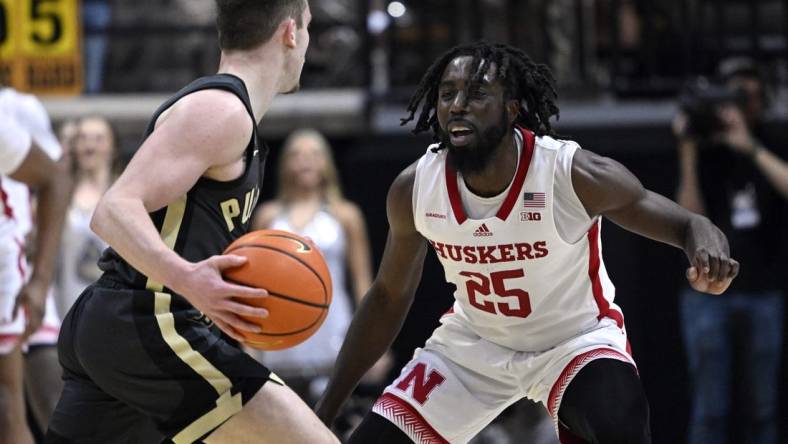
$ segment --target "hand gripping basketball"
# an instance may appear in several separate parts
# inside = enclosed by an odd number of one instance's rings
[[[223,277],[228,281],[243,285],[267,290],[269,297],[250,299],[237,297],[238,302],[266,309],[270,315],[265,319],[249,317],[239,312],[240,317],[249,322],[259,324],[259,333],[239,332],[250,347],[266,350],[278,350],[294,346],[304,341],[317,331],[326,318],[332,295],[332,284],[328,266],[313,242],[293,233],[279,230],[261,230],[246,234],[235,241],[225,250],[224,254],[242,256],[248,260],[240,266],[224,270]]]

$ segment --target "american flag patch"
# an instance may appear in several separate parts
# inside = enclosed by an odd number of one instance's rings
[[[523,195],[523,208],[545,208],[545,193],[541,192],[525,192]]]

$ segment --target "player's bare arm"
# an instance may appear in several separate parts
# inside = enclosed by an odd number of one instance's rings
[[[39,147],[34,143],[19,168],[10,175],[11,178],[26,184],[37,193],[37,210],[38,219],[36,224],[34,268],[29,281],[22,289],[16,301],[17,306],[25,306],[27,314],[27,323],[22,342],[39,328],[43,319],[45,306],[46,295],[51,283],[54,271],[54,259],[57,255],[66,211],[68,207],[71,188],[71,181],[65,162],[55,162]]]
[[[253,124],[242,102],[230,93],[216,90],[206,90],[191,94],[174,105],[157,123],[157,127],[140,148],[123,173],[98,204],[91,223],[91,228],[134,267],[153,280],[171,288],[208,316],[224,331],[237,339],[242,339],[233,329],[257,332],[260,328],[241,319],[239,315],[266,317],[267,311],[232,301],[232,296],[261,297],[266,295],[265,291],[227,283],[221,279],[221,270],[243,264],[245,259],[235,256],[214,256],[198,263],[190,263],[179,256],[165,245],[148,214],[165,206],[184,195],[203,175],[218,180],[233,180],[244,171],[243,153],[252,135]]]
[[[319,417],[326,424],[332,423],[340,407],[366,372],[387,350],[400,330],[412,302],[421,277],[427,244],[423,237],[417,232],[414,224],[412,206],[412,193],[416,168],[415,162],[400,174],[390,188],[387,199],[387,211],[390,228],[380,267],[376,276],[354,317],[339,355],[331,380],[323,397],[318,403],[316,410]]]
[[[727,239],[724,234],[705,217],[688,211],[669,199],[645,189],[636,177],[617,161],[583,150],[578,150],[574,157],[572,172],[573,185],[578,196],[591,217],[603,215],[629,231],[681,248],[687,255],[691,265],[687,272],[687,278],[695,290],[719,295],[725,291],[739,271],[739,263],[731,258]]]

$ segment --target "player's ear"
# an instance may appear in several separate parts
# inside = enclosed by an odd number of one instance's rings
[[[507,119],[510,125],[516,120],[519,115],[521,111],[521,106],[518,100],[511,99],[506,101],[505,106],[507,114]]]
[[[288,18],[284,20],[280,26],[280,28],[283,28],[283,33],[282,37],[284,45],[289,48],[292,49],[297,46],[296,37],[297,26],[296,21],[292,18]]]

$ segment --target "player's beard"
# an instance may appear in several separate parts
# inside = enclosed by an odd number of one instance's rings
[[[442,145],[448,149],[447,159],[451,166],[458,172],[464,175],[478,173],[484,170],[491,160],[493,154],[508,130],[508,126],[505,112],[502,112],[499,124],[490,127],[485,130],[473,145],[461,147],[456,147],[451,144],[448,132],[440,129],[440,138]]]

